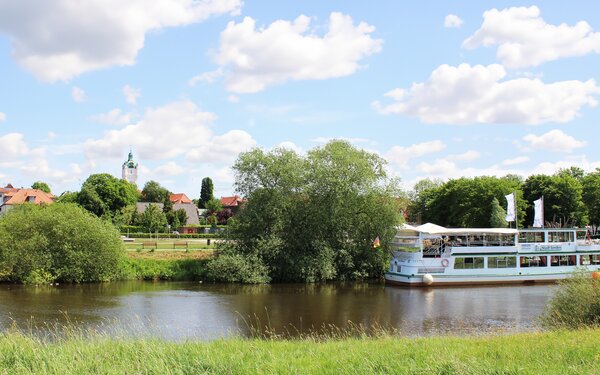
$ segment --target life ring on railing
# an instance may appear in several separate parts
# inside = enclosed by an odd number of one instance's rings
[[[441,264],[444,267],[448,267],[449,263],[449,260],[447,259],[442,259]]]

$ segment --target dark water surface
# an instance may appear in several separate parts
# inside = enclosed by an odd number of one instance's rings
[[[126,336],[149,335],[178,340],[191,338],[210,339],[236,334],[249,335],[253,326],[267,326],[277,332],[286,332],[293,335],[330,325],[347,328],[351,321],[354,325],[390,327],[397,329],[404,335],[427,335],[441,333],[458,334],[503,331],[522,331],[535,329],[535,320],[541,313],[556,287],[552,285],[489,287],[411,289],[364,283],[304,285],[296,284],[250,286],[167,282],[121,282],[104,284],[48,286],[40,287],[0,284],[0,331],[6,331],[15,326],[38,335],[44,335],[66,325]]]

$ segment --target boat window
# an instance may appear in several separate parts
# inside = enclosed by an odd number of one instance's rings
[[[525,232],[523,231],[519,233],[519,242],[522,243],[541,243],[545,242],[544,233],[545,232]]]
[[[522,268],[535,267],[546,267],[547,265],[547,256],[524,256],[520,257],[520,267]]]
[[[480,269],[484,268],[484,258],[482,257],[458,257],[455,259],[454,268],[457,269]]]
[[[551,266],[575,266],[576,264],[576,256],[574,255],[558,255],[556,256],[551,256],[551,261],[550,259]]]
[[[514,256],[500,256],[498,257],[488,257],[488,268],[515,268],[516,266],[516,257]]]
[[[580,258],[580,265],[600,265],[600,255],[598,254],[592,254],[590,255],[581,255]]]
[[[548,239],[549,242],[573,242],[574,240],[574,233],[571,231],[549,231],[548,234],[549,238]]]

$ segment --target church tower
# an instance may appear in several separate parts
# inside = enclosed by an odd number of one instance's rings
[[[127,161],[122,165],[122,178],[131,183],[136,183],[138,175],[137,174],[138,163],[134,161],[132,151],[130,150]]]

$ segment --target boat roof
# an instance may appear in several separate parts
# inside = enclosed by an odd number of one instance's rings
[[[427,234],[442,234],[446,235],[467,234],[514,234],[518,233],[518,229],[508,228],[447,228],[431,223],[427,223],[419,226],[414,226],[407,224],[402,225],[399,230],[414,231]]]

